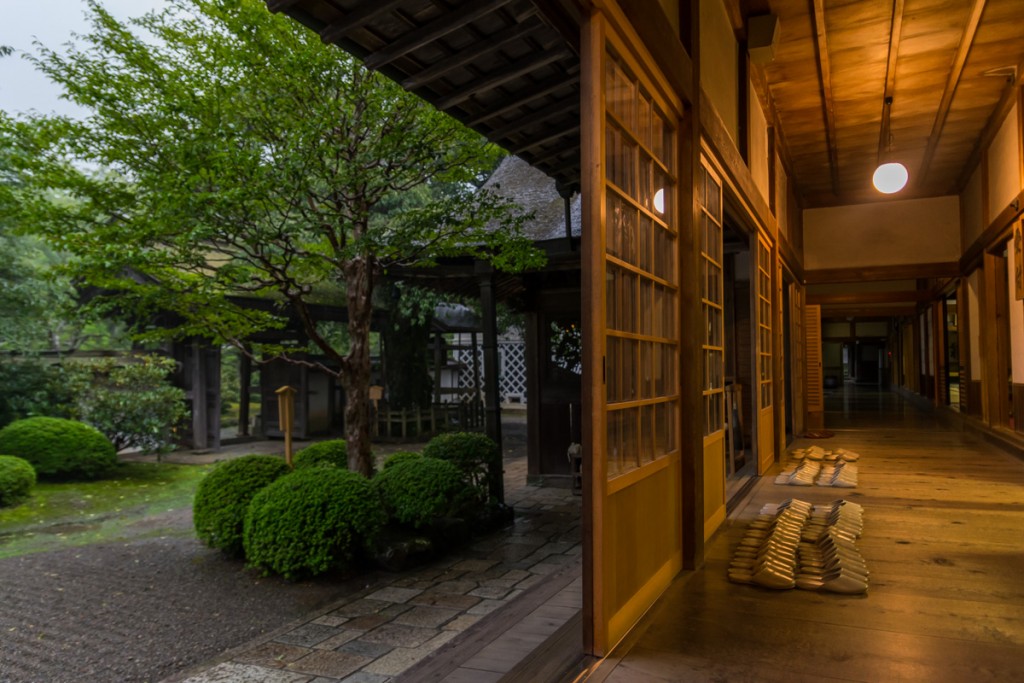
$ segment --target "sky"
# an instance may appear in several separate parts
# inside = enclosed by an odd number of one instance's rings
[[[81,115],[81,110],[70,103],[60,99],[60,89],[35,70],[32,64],[21,56],[24,52],[34,53],[33,41],[37,40],[48,47],[58,47],[72,40],[72,33],[86,33],[88,26],[85,17],[85,3],[81,0],[0,0],[0,44],[14,48],[15,54],[0,58],[0,108],[10,113],[24,113],[34,110],[41,113],[55,113],[73,116]],[[101,0],[103,5],[117,17],[123,19],[140,15],[165,4],[165,0]]]

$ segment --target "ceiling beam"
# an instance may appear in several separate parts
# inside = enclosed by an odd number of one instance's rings
[[[807,270],[804,279],[805,284],[827,284],[878,281],[907,280],[922,278],[935,278],[956,277],[960,275],[959,262],[947,262],[911,264],[892,266],[876,266]]]
[[[466,122],[467,127],[475,128],[481,124],[494,118],[505,115],[541,98],[568,87],[574,87],[578,85],[580,78],[579,73],[569,76],[557,76],[537,84],[526,91],[512,98],[508,104],[484,112],[473,120]]]
[[[532,57],[512,62],[484,78],[470,82],[467,86],[438,99],[434,104],[440,110],[445,111],[463,102],[478,93],[493,89],[527,74],[537,69],[565,58],[571,53],[566,46],[536,53]]]
[[[890,304],[920,302],[929,301],[936,296],[932,290],[914,290],[875,292],[813,293],[807,292],[807,303],[811,304],[830,305],[842,304],[847,305]]]
[[[936,115],[918,175],[918,182],[923,182],[926,178],[938,146],[939,140],[963,71],[964,66],[975,38],[984,8],[987,0],[974,0],[969,17],[948,75],[947,81]]]
[[[959,194],[963,192],[977,167],[981,161],[983,151],[988,149],[999,129],[1005,117],[1017,101],[1019,89],[1024,87],[1024,59],[1016,66],[1016,77],[1007,75],[1006,82],[998,104],[993,110],[972,150],[971,154],[963,168],[955,186],[946,194]]]
[[[443,76],[452,70],[461,67],[490,53],[498,50],[515,41],[522,39],[543,26],[540,20],[531,18],[527,20],[509,27],[492,35],[486,36],[473,45],[458,52],[450,57],[438,61],[402,82],[402,87],[408,90],[414,90]],[[530,5],[528,15],[533,15],[537,11],[535,6]]]
[[[510,3],[513,0],[477,0],[461,6],[457,9],[447,13],[391,42],[385,47],[367,56],[363,62],[368,68],[376,70],[411,52],[443,37]]]
[[[504,126],[485,133],[490,139],[501,139],[541,122],[570,112],[578,109],[580,105],[578,96],[563,99],[524,116],[516,118],[510,123]]]
[[[815,44],[824,117],[826,126],[826,140],[828,148],[830,171],[833,192],[838,195],[839,187],[837,137],[834,107],[834,101],[832,93],[831,72],[825,17],[824,0],[812,0],[812,12],[816,36]]]
[[[528,144],[509,150],[512,155],[519,155],[558,139],[562,137],[571,135],[579,132],[582,127],[578,119],[574,123],[562,129],[550,131],[542,137],[535,138],[531,138]],[[559,155],[564,150],[560,149],[556,151]]]
[[[822,307],[821,314],[822,319],[875,318],[910,317],[916,314],[916,306],[859,306],[853,307],[829,306]]]
[[[901,37],[904,8],[904,0],[894,0],[890,31],[889,49],[883,97],[883,103],[878,147],[877,162],[881,163],[890,147],[890,124],[893,96],[895,88],[896,68]]]
[[[347,37],[350,33],[361,27],[378,16],[391,10],[401,4],[403,0],[379,0],[375,2],[371,0],[363,3],[348,13],[342,18],[323,27],[319,32],[321,39],[324,43],[332,44]],[[290,3],[296,0],[278,0],[277,4],[284,2]]]

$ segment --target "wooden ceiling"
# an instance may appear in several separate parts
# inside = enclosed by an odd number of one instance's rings
[[[570,3],[517,0],[466,0],[458,3],[433,0],[266,0],[270,10],[284,12],[318,33],[325,42],[336,44],[395,81],[551,176],[565,192],[579,190],[580,136],[578,29],[580,18]]]
[[[871,187],[870,178],[880,158],[891,156],[909,167],[910,185],[892,198],[948,195],[960,191],[977,161],[989,121],[1008,108],[1014,84],[1020,84],[1024,60],[1024,2],[1020,0],[724,0],[738,37],[745,38],[746,17],[772,12],[780,19],[781,39],[771,64],[750,67],[763,92],[771,93],[769,118],[777,127],[792,185],[804,207],[839,205],[886,199]],[[271,10],[284,12],[430,102],[553,177],[564,192],[579,188],[580,109],[578,40],[583,0],[266,0]]]
[[[871,187],[871,176],[880,159],[900,161],[909,169],[910,184],[893,199],[953,194],[961,190],[977,160],[987,125],[997,112],[1006,112],[1015,85],[1019,85],[1024,54],[1024,2],[1017,0],[728,0],[734,25],[742,35],[742,17],[770,12],[778,17],[782,35],[773,61],[764,67],[762,76],[767,85],[799,195],[808,207],[850,204],[886,198]]]

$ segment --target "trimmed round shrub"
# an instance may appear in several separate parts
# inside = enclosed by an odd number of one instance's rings
[[[220,549],[230,554],[240,556],[243,552],[243,532],[245,517],[252,498],[265,487],[290,471],[283,458],[267,455],[249,455],[221,463],[199,482],[193,505],[193,515],[194,525],[198,538],[208,546]]]
[[[246,558],[252,566],[290,578],[316,575],[332,570],[348,570],[363,551],[371,547],[386,518],[380,500],[367,479],[356,473],[336,468],[326,467],[297,470],[280,478],[259,492],[251,502],[245,519],[244,544]]]
[[[475,491],[465,483],[462,473],[453,463],[434,458],[419,457],[414,459],[407,459],[383,470],[373,480],[374,488],[378,491],[388,516],[398,522],[418,528],[424,527],[437,518],[458,516],[478,500]]]
[[[0,430],[0,452],[22,458],[31,464],[40,478],[71,479],[94,479],[104,474],[118,462],[114,447],[107,437],[90,425],[66,419],[46,417],[33,417],[13,422]]]
[[[409,451],[396,451],[387,457],[382,464],[382,470],[387,470],[400,463],[418,459],[423,457],[420,453]]]
[[[11,506],[21,502],[29,496],[36,482],[36,472],[29,462],[21,458],[13,456],[0,455],[0,507]]]
[[[342,469],[347,469],[347,442],[342,439],[334,439],[315,443],[301,450],[294,456],[294,469],[304,469],[314,467],[332,466]]]
[[[422,451],[423,456],[446,460],[457,466],[463,474],[465,481],[476,489],[483,500],[487,500],[492,489],[490,478],[492,469],[500,474],[501,470],[501,454],[498,445],[485,434],[472,432],[452,432],[438,435],[429,441]]]

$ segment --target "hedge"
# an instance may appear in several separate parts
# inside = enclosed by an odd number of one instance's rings
[[[220,549],[231,555],[241,555],[243,551],[243,531],[245,517],[251,500],[258,492],[277,479],[288,473],[289,469],[283,458],[266,455],[250,455],[221,463],[200,482],[196,492],[193,508],[194,525],[198,538],[208,546]]]
[[[109,439],[96,429],[83,423],[65,419],[46,417],[33,417],[13,422],[0,430],[0,453],[17,456],[26,460],[31,464],[40,478],[91,479],[100,477],[117,463],[116,451]]]
[[[29,496],[36,482],[36,473],[31,464],[27,461],[16,456],[0,455],[0,507],[5,507],[15,505],[21,502]]]
[[[244,544],[246,558],[252,566],[290,578],[316,575],[332,570],[350,570],[364,550],[370,548],[386,518],[380,499],[367,479],[357,473],[331,467],[296,470],[278,479],[258,493],[251,502],[245,519]]]

